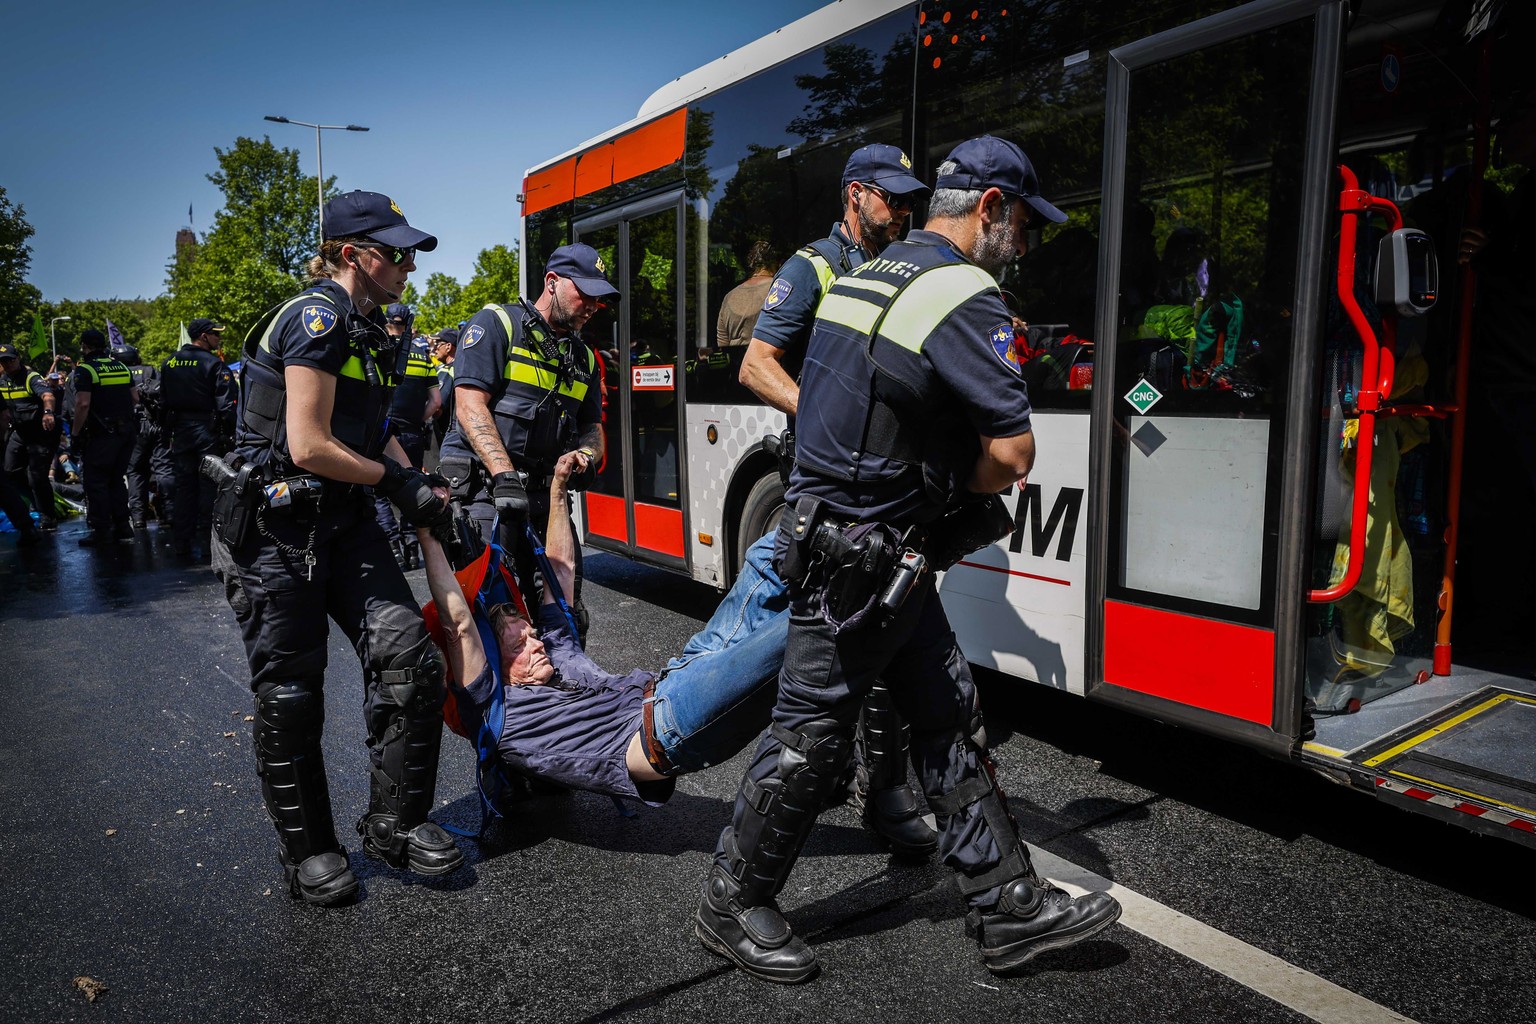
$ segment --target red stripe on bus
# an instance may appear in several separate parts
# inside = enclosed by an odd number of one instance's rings
[[[634,506],[635,511],[636,545],[651,550],[680,558],[684,557],[684,536],[682,512],[678,509],[655,506],[637,502]]]
[[[683,157],[685,144],[687,112],[684,108],[639,128],[615,140],[613,146],[612,182],[616,184],[674,163]]]
[[[585,496],[585,516],[588,533],[619,541],[623,543],[629,542],[624,498],[588,491]]]
[[[962,560],[957,564],[989,571],[1066,586],[1071,586],[1070,581],[1043,576],[1010,569]]]
[[[1272,631],[1113,601],[1104,602],[1104,679],[1113,685],[1262,725],[1273,723],[1275,637]]]
[[[575,197],[575,175],[577,163],[574,157],[529,175],[524,179],[523,190],[524,198],[523,213],[525,217],[571,200]]]

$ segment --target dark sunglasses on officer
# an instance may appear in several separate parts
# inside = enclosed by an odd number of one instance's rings
[[[394,266],[398,266],[409,260],[413,260],[417,250],[413,248],[402,248],[379,245],[361,246],[359,247],[371,249],[390,261]]]

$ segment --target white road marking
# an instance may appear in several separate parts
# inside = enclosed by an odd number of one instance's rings
[[[1121,903],[1123,911],[1119,923],[1321,1024],[1417,1024],[1410,1018],[1348,990],[1077,865],[1032,845],[1031,855],[1037,871],[1076,896],[1089,891],[1107,891]]]

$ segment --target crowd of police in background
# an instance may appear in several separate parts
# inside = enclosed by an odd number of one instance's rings
[[[39,544],[58,529],[60,519],[83,512],[89,530],[76,540],[80,547],[108,549],[142,540],[168,546],[178,559],[207,562],[215,484],[200,468],[205,455],[224,456],[234,445],[242,361],[224,361],[224,324],[206,316],[187,323],[181,346],[158,367],[143,362],[136,347],[93,328],[81,332],[79,362],[60,352],[29,361],[19,345],[0,343],[0,447],[5,452],[0,482],[0,508],[23,548]],[[428,335],[415,330],[412,310],[399,303],[387,307],[386,331],[402,340],[397,388],[390,410],[392,427],[416,465],[433,460],[451,418],[452,365],[459,337],[455,328]],[[377,499],[378,520],[393,539],[401,568],[416,568],[421,562],[413,531],[402,531],[388,500]]]

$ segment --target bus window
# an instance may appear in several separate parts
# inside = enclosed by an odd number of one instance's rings
[[[1237,621],[1266,624],[1272,616],[1278,459],[1283,452],[1285,370],[1290,350],[1313,23],[1307,19],[1143,67],[1131,73],[1125,148],[1125,198],[1115,338],[1114,459],[1110,496],[1119,538],[1110,544],[1111,593],[1134,600],[1138,591]]]

